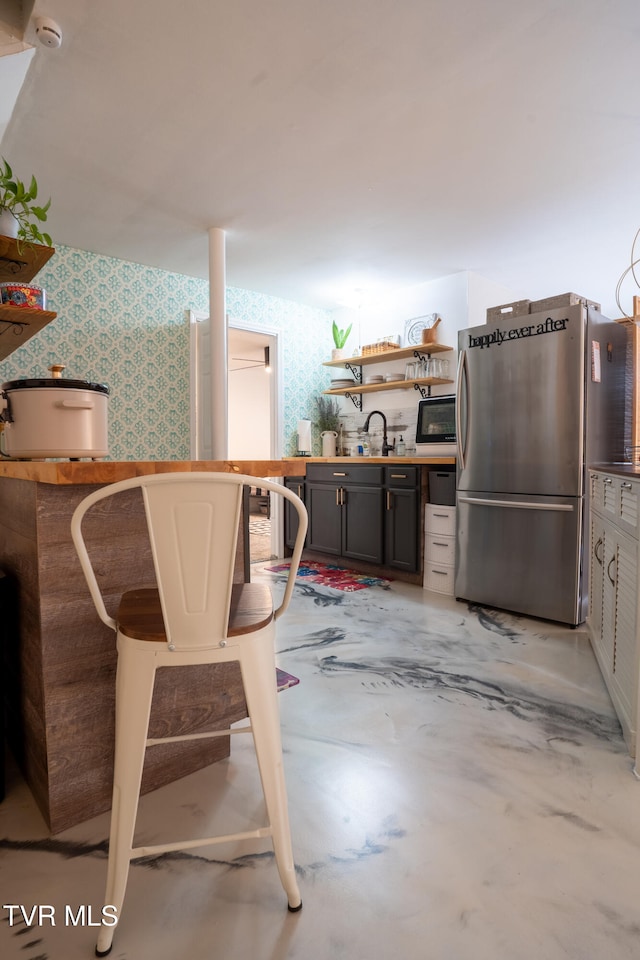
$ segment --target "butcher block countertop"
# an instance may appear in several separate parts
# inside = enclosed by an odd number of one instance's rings
[[[305,476],[307,463],[368,464],[413,464],[425,466],[455,464],[455,458],[449,457],[434,458],[420,457],[354,457],[328,458],[292,457],[277,460],[153,461],[43,461],[0,460],[0,477],[21,479],[56,485],[107,484],[134,477],[169,472],[198,472],[207,471],[237,473],[262,478],[286,476]]]

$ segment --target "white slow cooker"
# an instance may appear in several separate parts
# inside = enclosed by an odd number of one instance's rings
[[[107,409],[109,390],[107,385],[81,380],[61,378],[62,365],[55,365],[49,368],[53,373],[53,377],[21,379],[4,383],[0,391],[0,419],[5,425],[0,437],[2,455],[15,458],[101,458],[108,455],[108,422]]]

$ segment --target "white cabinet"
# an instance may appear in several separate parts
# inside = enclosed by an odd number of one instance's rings
[[[626,743],[632,756],[636,757],[640,660],[639,615],[640,600],[639,555],[640,480],[593,470],[590,475],[591,507],[590,530],[590,576],[588,626],[592,646],[622,727]]]
[[[424,589],[451,595],[454,594],[455,543],[455,507],[428,503],[425,506],[424,577],[423,583]]]

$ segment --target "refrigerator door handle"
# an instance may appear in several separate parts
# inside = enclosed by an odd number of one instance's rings
[[[464,442],[463,445],[462,422],[462,388],[463,382],[467,388],[465,397],[468,397],[468,375],[467,354],[465,350],[460,352],[456,388],[456,426],[457,448],[458,465],[460,470],[464,470],[465,466],[465,453],[467,445],[467,433],[469,424],[468,405],[465,401],[466,416]]]
[[[570,512],[574,510],[574,504],[569,504],[549,503],[505,500],[471,497],[462,496],[458,495],[458,502],[477,505],[501,507],[521,509]]]

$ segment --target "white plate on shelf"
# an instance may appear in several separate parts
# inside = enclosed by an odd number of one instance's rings
[[[340,380],[332,380],[330,387],[332,389],[341,389],[350,387],[355,386],[355,382],[351,379],[342,379]]]
[[[385,382],[389,383],[391,382],[404,381],[406,377],[402,374],[390,374],[385,376]]]
[[[374,376],[366,377],[364,381],[365,384],[378,384],[384,382],[384,379],[382,375],[378,375]]]

